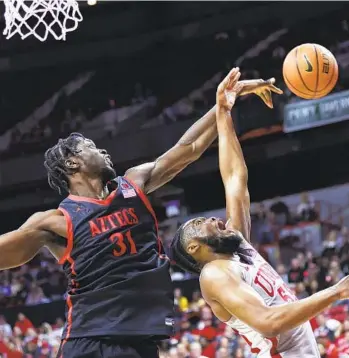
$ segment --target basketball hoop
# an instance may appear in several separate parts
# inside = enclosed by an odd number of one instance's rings
[[[4,0],[5,8],[5,21],[6,25],[3,33],[8,39],[17,34],[23,39],[32,35],[41,41],[45,41],[50,34],[57,40],[66,40],[66,33],[76,30],[79,22],[83,19],[79,9],[78,1],[74,0],[35,0],[31,1],[19,0]]]

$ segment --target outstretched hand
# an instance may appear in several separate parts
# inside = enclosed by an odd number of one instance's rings
[[[233,68],[218,86],[216,96],[216,102],[218,106],[230,111],[234,105],[237,97],[243,89],[244,85],[243,83],[238,81],[241,75],[239,68]]]
[[[267,80],[260,79],[248,80],[238,82],[243,84],[243,88],[239,95],[241,96],[249,94],[255,94],[260,97],[263,101],[269,108],[273,108],[272,96],[271,94],[272,92],[278,94],[283,94],[283,91],[274,85],[275,81],[275,78],[271,78]]]

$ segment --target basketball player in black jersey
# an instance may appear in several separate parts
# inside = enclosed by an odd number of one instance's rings
[[[171,335],[173,306],[172,287],[169,272],[169,262],[163,253],[158,237],[156,217],[146,195],[165,184],[203,153],[217,136],[214,107],[187,131],[175,146],[156,160],[128,170],[123,177],[116,177],[110,157],[104,150],[98,149],[92,141],[75,132],[45,152],[45,162],[50,186],[60,192],[66,191],[69,195],[56,209],[34,214],[17,230],[0,236],[0,270],[21,265],[33,258],[42,247],[47,247],[63,267],[68,279],[66,320],[59,357],[69,358],[92,357],[152,358],[158,356],[156,342]],[[274,90],[272,81],[253,80],[246,81],[242,94],[255,93],[270,107],[272,107],[270,92]]]

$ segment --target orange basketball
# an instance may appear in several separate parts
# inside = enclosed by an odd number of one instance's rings
[[[332,53],[323,46],[315,44],[303,44],[291,50],[286,57],[283,64],[283,75],[285,83],[291,92],[300,97],[306,99],[314,99],[323,97],[330,93],[336,84],[338,79],[338,65],[336,60]]]

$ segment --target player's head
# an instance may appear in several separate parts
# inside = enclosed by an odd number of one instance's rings
[[[44,164],[47,170],[49,185],[60,193],[64,190],[69,191],[69,184],[72,177],[78,173],[91,178],[100,178],[103,185],[116,176],[110,157],[105,150],[97,149],[93,141],[86,138],[81,134],[77,133],[73,133],[64,139],[60,139],[56,145],[46,151]]]
[[[242,234],[236,230],[227,229],[223,221],[213,217],[209,218],[199,217],[188,221],[182,225],[177,231],[175,236],[171,244],[171,256],[178,266],[187,271],[194,273],[199,273],[204,264],[218,258],[218,255],[225,255],[242,254],[244,257],[248,251],[240,248],[243,238]],[[241,259],[250,263],[248,256]]]

